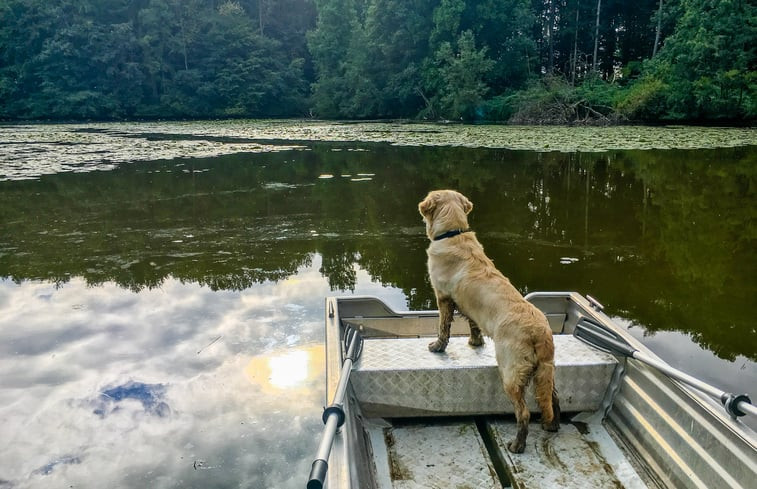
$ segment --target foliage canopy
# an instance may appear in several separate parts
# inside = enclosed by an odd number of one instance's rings
[[[6,0],[0,3],[0,119],[87,119],[311,116],[360,119],[384,118],[479,119],[537,123],[613,122],[623,120],[661,121],[754,121],[756,116],[757,6],[742,0],[602,0],[292,0]]]

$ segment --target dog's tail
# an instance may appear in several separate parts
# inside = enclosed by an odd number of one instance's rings
[[[546,339],[536,342],[535,349],[537,361],[536,368],[534,372],[535,396],[542,414],[541,421],[543,426],[550,431],[555,431],[559,428],[560,416],[560,410],[558,397],[554,382],[555,371],[554,358],[554,343],[550,334]]]

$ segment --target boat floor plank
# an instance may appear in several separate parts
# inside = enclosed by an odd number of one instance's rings
[[[598,423],[583,425],[581,431],[574,424],[562,424],[560,431],[556,433],[543,431],[538,425],[531,425],[525,452],[521,454],[512,454],[505,448],[508,441],[514,438],[517,430],[516,423],[497,420],[487,423],[489,433],[497,447],[498,456],[504,460],[512,486],[521,489],[559,488],[564,489],[619,489],[646,489],[647,487],[602,425]]]
[[[484,443],[473,419],[462,421],[428,424],[397,425],[385,428],[372,427],[370,436],[376,457],[379,486],[382,489],[502,489]]]

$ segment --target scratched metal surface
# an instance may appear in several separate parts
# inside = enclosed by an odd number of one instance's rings
[[[497,476],[482,439],[473,420],[469,419],[465,421],[436,424],[416,424],[386,428],[372,428],[370,434],[376,459],[377,481],[377,489],[440,489],[455,488],[478,489],[501,489],[502,486]]]
[[[512,405],[504,393],[496,365],[493,343],[488,339],[483,347],[471,348],[464,337],[453,337],[445,354],[431,354],[426,347],[430,338],[392,339],[378,339],[366,340],[363,352],[351,379],[357,396],[368,415],[386,417],[414,415],[435,415],[444,414],[459,415],[513,412]],[[556,355],[556,383],[563,411],[575,411],[594,410],[598,408],[617,362],[612,356],[590,348],[571,336],[555,335]],[[530,410],[536,408],[531,385],[527,399]]]
[[[495,441],[499,455],[504,459],[514,487],[525,489],[556,488],[565,489],[618,489],[646,489],[646,485],[601,424],[597,422],[586,424],[580,430],[572,424],[563,424],[560,431],[556,433],[546,432],[538,428],[530,430],[526,450],[521,454],[513,455],[504,448],[506,442],[515,437],[518,428],[514,423],[501,421],[489,422],[489,432]]]

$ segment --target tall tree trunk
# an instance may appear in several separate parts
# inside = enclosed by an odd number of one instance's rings
[[[264,27],[263,6],[263,0],[258,0],[258,4],[259,24],[260,32],[261,36],[264,35]]]
[[[578,28],[579,18],[580,4],[580,0],[578,2],[577,0],[576,11],[575,27],[574,38],[573,55],[572,60],[572,70],[571,81],[572,85],[575,85],[576,74],[577,68],[577,50]]]
[[[657,21],[656,34],[653,48],[653,52],[652,57],[656,55],[659,43],[661,31],[662,14],[663,4],[663,0],[659,0],[658,17]]]
[[[593,59],[593,71],[597,72],[598,60],[598,48],[599,34],[600,18],[601,0],[598,0],[597,3],[596,15],[595,34],[594,46]]]
[[[525,48],[525,56],[527,68],[527,73],[529,77],[531,76],[530,61],[529,53],[527,48]]]
[[[182,41],[183,53],[184,60],[185,70],[188,70],[188,59],[187,42],[187,38],[183,19],[181,22]]]
[[[182,12],[179,12],[179,24],[181,33],[181,37],[183,54],[185,70],[188,70],[188,64],[187,37],[185,25],[185,20]]]
[[[554,54],[553,31],[553,26],[555,17],[554,6],[554,1],[550,0],[548,9],[549,9],[547,18],[548,26],[547,24],[548,40],[548,72],[552,73],[554,65]]]

